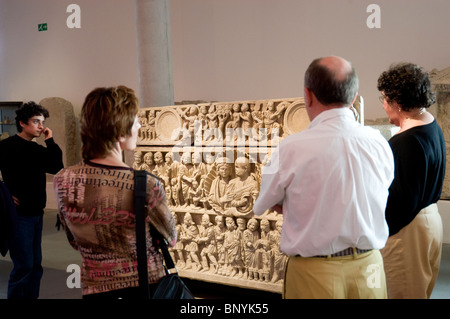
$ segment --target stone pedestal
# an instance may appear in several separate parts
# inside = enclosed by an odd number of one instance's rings
[[[80,147],[77,136],[78,136],[77,122],[75,117],[73,105],[68,101],[62,98],[56,97],[49,97],[42,100],[38,103],[49,111],[50,117],[46,121],[46,126],[52,130],[55,142],[59,145],[63,152],[63,162],[65,167],[76,164],[80,159]],[[39,143],[44,145],[44,137],[42,136],[36,141]]]
[[[49,97],[42,100],[38,103],[49,111],[50,117],[46,121],[45,125],[51,129],[53,133],[53,137],[55,141],[60,147],[63,153],[63,159],[64,167],[76,164],[81,158],[81,153],[80,140],[78,132],[78,122],[75,117],[73,105],[68,101],[62,98],[56,97]],[[47,174],[47,203],[46,208],[51,209],[56,209],[57,206],[53,188],[53,175]],[[43,135],[36,140],[40,144],[45,145],[44,137]]]

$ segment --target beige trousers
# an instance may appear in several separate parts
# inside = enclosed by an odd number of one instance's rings
[[[441,217],[436,204],[433,204],[423,209],[422,209],[412,222],[394,235],[389,237],[385,247],[381,251],[384,261],[386,276],[388,295],[389,299],[425,299],[430,297],[437,278],[440,266],[443,236],[443,229]]]
[[[382,257],[378,250],[372,250],[372,251],[357,255],[338,257],[316,258],[307,258],[290,256],[287,264],[284,285],[283,298],[288,299],[373,299],[371,298],[383,299],[387,298],[386,283]]]

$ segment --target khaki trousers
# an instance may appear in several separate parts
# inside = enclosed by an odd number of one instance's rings
[[[382,299],[387,299],[386,283],[382,257],[378,250],[373,250],[365,253],[356,255],[339,257],[318,257],[306,258],[293,256],[289,257],[286,269],[284,284],[283,298],[288,299],[365,299],[373,298]]]
[[[385,247],[381,251],[384,260],[388,293],[389,299],[423,299],[430,298],[433,289],[439,272],[441,258],[443,235],[443,229],[441,217],[436,204],[433,204],[423,209],[422,209],[412,222],[394,235],[389,237]]]

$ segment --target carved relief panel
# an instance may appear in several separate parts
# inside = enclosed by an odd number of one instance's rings
[[[281,292],[285,265],[287,258],[280,250],[282,216],[270,210],[260,217],[253,214],[253,204],[259,193],[262,168],[270,157],[271,152],[285,136],[306,129],[309,124],[303,98],[290,99],[211,103],[145,108],[139,114],[142,125],[139,135],[138,147],[135,152],[134,168],[146,170],[159,177],[164,183],[168,201],[177,223],[179,241],[171,252],[180,274],[185,277],[222,284],[276,292]]]
[[[213,145],[234,142],[238,145],[251,145],[275,135],[282,137],[300,131],[308,126],[309,122],[304,105],[303,97],[297,99],[275,100],[209,103],[147,108],[141,110],[139,116],[142,126],[139,141],[139,145],[180,145],[185,146],[194,144]]]

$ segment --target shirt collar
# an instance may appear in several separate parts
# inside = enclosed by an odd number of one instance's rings
[[[352,120],[356,121],[355,117],[353,113],[349,107],[342,107],[338,108],[333,108],[325,111],[319,114],[310,124],[308,128],[312,128],[326,121],[339,117],[343,118],[343,120]]]

